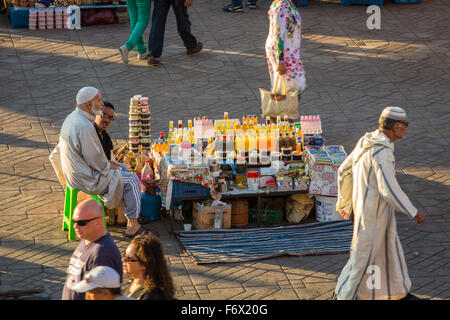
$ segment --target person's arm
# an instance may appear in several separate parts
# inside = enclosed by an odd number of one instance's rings
[[[289,11],[288,7],[283,4],[282,3],[277,11],[275,19],[276,19],[276,23],[275,23],[277,27],[275,31],[276,45],[276,53],[277,71],[282,75],[286,73],[286,69],[284,61],[284,45],[287,38],[288,31],[289,17]]]
[[[352,211],[352,203],[353,181],[353,151],[345,160],[340,166],[338,170],[338,194],[337,198],[336,209],[344,218],[348,218]]]
[[[389,203],[398,211],[408,215],[412,218],[416,217],[417,211],[399,185],[395,176],[394,157],[391,151],[386,148],[386,149],[378,153],[376,157],[372,161],[374,171],[376,175],[378,186],[378,190],[383,198]]]
[[[185,0],[184,5],[186,8],[190,7],[192,5],[193,1],[194,0]]]

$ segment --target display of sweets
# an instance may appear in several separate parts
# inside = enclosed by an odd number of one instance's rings
[[[135,95],[130,99],[129,116],[129,147],[132,152],[138,153],[139,152],[146,153],[150,152],[151,144],[150,114],[148,97],[144,97],[140,95]]]

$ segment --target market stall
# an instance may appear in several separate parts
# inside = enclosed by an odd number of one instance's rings
[[[288,222],[299,223],[307,218],[313,206],[316,206],[316,217],[318,221],[342,220],[334,207],[337,194],[337,169],[346,156],[343,146],[325,146],[322,134],[322,124],[320,116],[302,116],[299,122],[294,123],[280,117],[273,123],[268,117],[262,124],[257,116],[251,115],[232,120],[225,111],[223,119],[194,118],[183,125],[183,120],[178,120],[177,125],[170,121],[167,133],[161,132],[158,139],[150,139],[150,106],[147,97],[133,96],[130,103],[129,134],[128,150],[130,154],[145,154],[152,161],[151,176],[148,171],[142,174],[142,179],[156,179],[159,183],[162,206],[170,213],[172,232],[174,219],[183,220],[183,216],[173,208],[176,201],[194,200],[192,212],[192,228],[197,229],[222,229],[245,226],[246,223],[229,223],[235,210],[231,210],[235,199],[253,199],[257,208],[246,208],[248,216],[252,210],[258,223],[269,219],[267,207],[262,208],[262,200],[286,197],[292,200],[289,209]],[[279,213],[274,222],[282,222]]]
[[[106,1],[88,0],[12,0],[8,5],[8,12],[12,28],[29,28],[30,30],[61,29],[69,29],[69,25],[65,22],[71,17],[76,20],[77,9],[70,6],[77,6],[79,9],[79,25],[84,26],[96,24],[103,24],[124,23],[128,21],[128,16],[126,2],[123,0]]]

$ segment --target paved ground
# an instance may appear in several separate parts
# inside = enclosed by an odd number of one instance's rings
[[[0,254],[1,290],[25,289],[47,285],[54,299],[60,299],[69,257],[78,242],[66,240],[66,233],[60,230],[63,206],[63,193],[48,159],[49,153],[57,142],[61,123],[74,107],[76,93],[81,86],[90,85],[98,87],[105,98],[119,108],[119,119],[109,130],[118,143],[123,143],[127,133],[127,110],[130,96],[137,94],[149,95],[152,107],[152,131],[155,136],[161,130],[167,130],[169,120],[187,119],[203,115],[213,118],[222,116],[224,110],[237,117],[259,111],[259,87],[268,87],[269,81],[264,54],[264,43],[268,29],[267,11],[270,1],[258,0],[258,9],[236,14],[223,13],[219,8],[226,4],[225,0],[196,0],[190,12],[193,32],[204,44],[204,52],[188,57],[177,34],[173,13],[169,15],[162,66],[150,69],[133,54],[129,65],[122,65],[116,51],[129,35],[128,25],[90,26],[77,31],[10,29],[4,13],[0,17],[0,217]],[[375,129],[379,113],[387,104],[406,107],[411,123],[407,139],[397,143],[396,155],[399,181],[416,206],[427,215],[427,224],[419,229],[414,222],[399,214],[398,227],[415,293],[421,296],[439,299],[450,299],[450,220],[449,216],[450,154],[449,69],[450,55],[450,6],[445,0],[424,0],[420,5],[395,5],[388,0],[382,9],[381,30],[367,31],[365,6],[344,7],[337,3],[310,0],[310,6],[300,9],[303,17],[303,60],[306,66],[308,87],[301,101],[301,114],[320,114],[324,125],[324,136],[327,144],[342,144],[350,152],[359,137],[367,131]],[[180,251],[173,237],[169,236],[165,220],[150,225],[162,236],[180,299],[329,299],[339,274],[347,259],[348,254],[304,257],[284,257],[247,263],[196,265]],[[121,238],[122,229],[110,228],[121,250],[129,243]]]

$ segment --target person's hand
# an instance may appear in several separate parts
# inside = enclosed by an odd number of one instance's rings
[[[343,208],[339,210],[339,214],[345,219],[348,219],[350,217],[350,213],[346,212]]]
[[[417,212],[416,216],[415,217],[417,223],[419,227],[424,225],[425,221],[425,215],[421,212]]]
[[[115,161],[110,160],[110,169],[113,170],[118,169],[119,167],[115,162]]]
[[[284,62],[280,62],[277,66],[277,71],[280,75],[284,75],[286,72],[286,67]]]
[[[184,6],[188,8],[189,7],[192,5],[193,1],[194,0],[185,0],[184,5]]]

